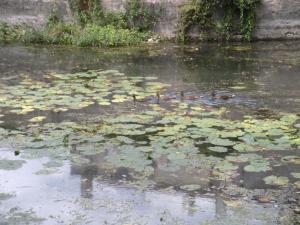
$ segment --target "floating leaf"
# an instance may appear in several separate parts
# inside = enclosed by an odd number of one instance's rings
[[[300,179],[300,173],[291,173],[292,176],[297,179]]]
[[[238,169],[238,166],[235,165],[230,162],[224,160],[224,161],[221,162],[217,164],[214,168],[222,172],[226,172],[236,170]]]
[[[211,151],[221,153],[225,153],[229,150],[225,147],[215,146],[217,147],[209,147],[208,149]]]
[[[267,161],[262,159],[257,159],[259,160],[254,160],[250,162],[250,164],[244,167],[244,171],[249,172],[265,172],[271,169],[269,166],[271,164]]]
[[[289,179],[286,177],[281,176],[279,177],[272,175],[267,177],[266,177],[263,179],[267,185],[273,185],[284,186],[288,184],[289,183]]]
[[[180,189],[188,191],[195,191],[200,189],[202,187],[200,185],[194,184],[190,184],[192,185],[188,185],[180,186]]]
[[[300,181],[298,181],[294,183],[295,187],[300,190]]]
[[[0,159],[0,170],[16,170],[22,167],[22,165],[27,161],[21,160],[14,160]]]
[[[252,146],[244,143],[240,143],[235,145],[234,144],[233,149],[234,149],[238,151],[239,152],[246,152],[255,151],[255,148]]]
[[[227,139],[215,138],[216,137],[210,138],[209,136],[208,141],[208,142],[214,145],[223,146],[233,146],[235,143],[234,142]]]
[[[289,163],[300,164],[300,157],[291,155],[287,156],[286,156],[282,158],[281,157],[281,161],[285,163]]]
[[[280,120],[289,124],[292,124],[296,122],[299,118],[297,115],[293,114],[287,114],[283,116]]]

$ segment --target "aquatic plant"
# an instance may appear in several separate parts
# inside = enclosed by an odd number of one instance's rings
[[[102,160],[101,166],[108,168],[116,168],[125,167],[137,174],[143,174],[148,177],[157,170],[174,173],[185,169],[199,171],[204,170],[211,171],[211,176],[206,179],[224,179],[229,180],[241,175],[241,171],[249,173],[267,173],[273,177],[264,179],[267,184],[276,185],[286,185],[298,177],[297,171],[292,171],[288,180],[273,171],[273,166],[299,165],[299,156],[286,154],[281,157],[271,158],[262,153],[269,151],[287,152],[299,149],[300,143],[299,116],[292,114],[279,114],[277,118],[263,119],[247,116],[242,120],[238,121],[221,118],[226,109],[222,108],[208,108],[196,102],[182,100],[180,94],[170,101],[162,101],[158,105],[156,101],[156,92],[164,93],[170,85],[155,81],[156,77],[129,77],[115,70],[91,70],[91,71],[66,74],[53,73],[45,75],[45,81],[35,80],[26,76],[16,85],[2,85],[0,101],[1,112],[4,116],[11,113],[26,116],[27,121],[20,121],[18,131],[0,127],[0,146],[9,148],[13,147],[19,149],[21,157],[28,158],[50,157],[51,161],[44,165],[46,170],[39,173],[46,174],[51,173],[52,169],[62,165],[61,160],[68,159],[76,165],[87,164],[91,163],[89,156],[100,155]],[[98,107],[100,116],[84,117],[76,122],[65,121],[60,123],[51,123],[46,112],[63,113],[72,110],[79,110],[93,105]],[[114,110],[112,115],[101,115],[101,110],[107,110],[116,106],[122,110]],[[134,102],[133,93],[137,98],[148,99],[142,102]],[[40,112],[40,116],[29,116],[36,111]],[[182,187],[191,191],[193,186]],[[139,104],[144,104],[143,108],[139,110]],[[7,161],[3,161],[2,165],[6,165]],[[18,164],[15,170],[22,165]]]

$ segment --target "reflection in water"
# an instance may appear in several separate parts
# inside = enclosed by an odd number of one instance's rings
[[[215,198],[216,202],[216,215],[220,218],[224,217],[225,215],[226,217],[226,206],[222,198],[218,196]]]
[[[86,158],[90,161],[85,165],[78,165],[65,162],[64,166],[57,169],[52,175],[37,175],[49,159],[45,158],[32,160],[28,159],[21,169],[10,171],[0,170],[0,193],[15,193],[15,197],[6,200],[4,204],[0,204],[0,214],[4,219],[6,215],[12,215],[7,211],[17,206],[24,211],[31,209],[39,216],[46,219],[43,224],[49,225],[58,224],[106,224],[122,225],[127,223],[132,224],[137,221],[141,224],[148,224],[152,225],[163,224],[198,225],[210,221],[213,225],[224,224],[248,224],[252,225],[269,224],[276,224],[277,217],[272,216],[277,214],[280,209],[268,204],[261,206],[254,203],[243,203],[242,207],[237,208],[226,205],[222,196],[210,197],[202,197],[194,192],[188,193],[168,188],[164,189],[141,190],[133,185],[123,183],[124,179],[132,179],[133,171],[123,168],[119,168],[113,171],[104,168],[103,156],[108,153],[104,151],[103,155],[93,155]],[[13,151],[1,150],[1,157],[8,159],[21,159],[20,156],[14,156]],[[176,182],[183,184],[188,181],[187,177],[192,177],[192,183],[197,175],[189,173],[177,178]],[[159,187],[161,181],[164,185],[172,180],[163,175],[159,181],[154,177]],[[73,146],[73,153],[77,148]],[[159,167],[154,169],[160,171]],[[258,219],[253,220],[254,216]]]
[[[80,183],[81,197],[86,198],[92,198],[93,196],[93,181],[95,172],[92,170],[96,170],[95,169],[94,167],[86,167],[85,170],[81,176]]]

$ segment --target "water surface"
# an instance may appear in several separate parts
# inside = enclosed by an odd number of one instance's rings
[[[258,142],[264,147],[255,153],[254,161],[263,167],[268,167],[265,171],[251,172],[242,169],[252,161],[239,161],[237,166],[228,164],[228,156],[239,157],[240,153],[229,147],[229,152],[214,153],[206,149],[212,144],[195,137],[187,137],[185,133],[192,126],[183,122],[172,128],[180,130],[165,136],[175,137],[174,146],[161,148],[166,154],[157,156],[146,148],[150,145],[159,144],[159,128],[167,125],[154,126],[158,120],[152,120],[136,130],[125,126],[123,131],[132,133],[121,135],[114,130],[102,140],[103,120],[111,120],[120,116],[161,113],[163,119],[175,112],[177,120],[188,117],[200,106],[208,112],[219,112],[218,121],[235,121],[235,126],[247,116],[264,122],[270,119],[276,124],[284,114],[296,116],[300,111],[300,42],[261,42],[252,44],[205,44],[194,46],[180,46],[169,44],[154,46],[114,49],[97,49],[60,47],[0,45],[0,85],[3,90],[22,84],[27,79],[37,84],[28,95],[35,95],[36,91],[45,88],[38,85],[49,84],[49,88],[57,84],[48,74],[70,74],[98,70],[104,71],[113,70],[111,77],[121,73],[124,81],[115,94],[128,86],[128,80],[142,79],[134,85],[147,89],[151,77],[157,77],[157,81],[146,101],[135,102],[129,90],[126,101],[105,106],[96,102],[85,106],[58,111],[49,108],[21,113],[11,113],[12,106],[0,105],[1,127],[0,159],[4,160],[0,166],[0,224],[150,224],[254,224],[297,224],[294,212],[299,202],[294,184],[299,184],[298,178],[290,174],[299,173],[299,143],[297,147],[300,131],[295,128],[290,128],[288,139],[292,144],[288,143],[276,133],[271,139],[281,148],[273,149],[270,143]],[[288,183],[278,179],[272,184],[264,183],[264,178],[270,176],[289,178]],[[211,94],[213,90],[220,96],[235,96],[226,100],[212,98]],[[148,128],[154,128],[151,134],[133,133]],[[41,116],[46,118],[36,123],[28,120]],[[281,132],[276,125],[270,125],[272,132]],[[120,126],[118,122],[104,122],[108,126]],[[197,146],[199,152],[194,153],[193,142],[197,139]],[[180,150],[187,151],[186,158],[180,158]],[[142,156],[130,147],[141,148]],[[70,125],[59,124],[67,121],[77,123]],[[57,124],[55,128],[50,128],[50,123]],[[112,78],[112,83],[118,83],[118,79]],[[95,87],[91,96],[98,91]],[[158,103],[157,91],[161,96]],[[164,89],[161,84],[169,84]],[[137,97],[145,93],[137,92]],[[218,166],[220,174],[215,174]],[[79,132],[73,129],[78,125]],[[233,135],[230,140],[237,141]],[[230,162],[241,160],[234,158]],[[126,152],[133,152],[128,157]],[[80,82],[75,83],[77,89]],[[124,158],[119,159],[121,153]],[[40,142],[44,144],[37,147]]]

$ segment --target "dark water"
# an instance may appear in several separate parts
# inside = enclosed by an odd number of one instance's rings
[[[120,49],[76,49],[64,47],[49,47],[39,46],[35,47],[5,46],[1,47],[0,52],[1,59],[0,64],[0,72],[2,77],[7,77],[10,84],[21,74],[28,74],[38,79],[48,72],[67,72],[84,71],[88,69],[115,69],[129,76],[158,76],[160,81],[172,84],[173,91],[197,92],[205,96],[210,94],[212,89],[222,92],[233,92],[237,97],[225,104],[245,105],[288,112],[300,112],[300,81],[299,77],[300,65],[300,42],[260,42],[255,44],[235,45],[228,45],[206,44],[190,47],[167,45],[140,48]],[[202,101],[210,103],[205,97]]]
[[[103,155],[94,155],[87,159],[94,163],[90,166],[78,166],[66,160],[63,165],[49,175],[35,175],[49,159],[45,158],[28,160],[21,170],[0,170],[0,193],[13,193],[13,196],[0,202],[0,225],[25,224],[128,224],[196,224],[254,224],[293,224],[287,222],[279,223],[279,218],[284,218],[286,206],[278,207],[275,200],[262,205],[255,202],[252,195],[244,199],[229,199],[213,190],[214,185],[225,186],[227,184],[214,184],[200,179],[208,176],[208,171],[180,171],[177,177],[170,177],[168,172],[157,169],[151,181],[136,182],[126,167],[111,171],[101,167]],[[300,113],[300,42],[260,42],[255,44],[233,45],[204,44],[197,46],[178,46],[170,44],[126,49],[87,49],[60,47],[30,46],[0,46],[0,75],[3,83],[12,85],[18,83],[22,74],[42,80],[45,73],[56,72],[65,73],[98,69],[113,69],[124,73],[128,76],[158,76],[160,82],[173,84],[167,91],[168,96],[182,91],[187,95],[199,95],[204,97],[196,101],[211,106],[225,106],[232,109],[226,117],[240,119],[245,113],[269,117],[279,112]],[[25,116],[7,115],[3,126],[17,128],[23,120],[36,116],[47,115],[48,122],[60,122],[74,117],[79,119],[83,116],[99,113],[99,106],[90,106],[77,112],[72,110],[65,113],[41,112],[34,112]],[[250,189],[261,188],[256,194],[265,194],[265,185],[259,182],[266,174],[254,175],[245,173],[243,186]],[[180,190],[175,187],[190,183],[202,185],[203,193],[197,193]],[[211,100],[211,90],[216,90],[218,94],[233,94],[237,96],[227,101]],[[1,158],[14,159],[22,159],[6,149],[1,149],[0,154]],[[283,176],[300,167],[277,167],[277,174]],[[268,152],[274,158],[285,156],[285,152]],[[157,185],[150,186],[148,182],[153,182]],[[105,112],[109,115],[113,110]],[[299,155],[298,151],[292,154]],[[239,191],[234,190],[234,195]]]

